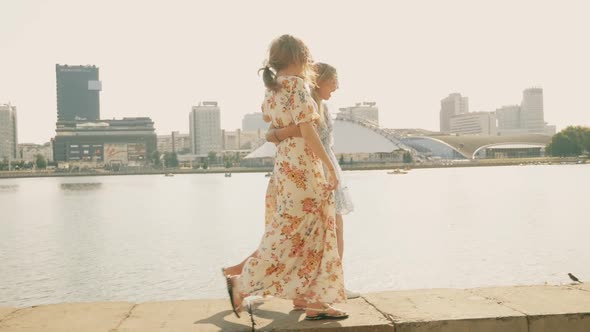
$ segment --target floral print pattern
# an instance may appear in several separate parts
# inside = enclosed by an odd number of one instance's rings
[[[258,249],[258,255],[247,260],[239,280],[239,287],[242,292],[252,295],[270,295],[286,299],[304,299],[309,302],[335,303],[345,301],[341,260],[338,254],[335,227],[335,209],[333,192],[328,190],[321,162],[301,137],[291,137],[278,144],[274,169],[267,189],[266,200],[265,232]],[[280,128],[295,123],[312,122],[318,119],[317,107],[302,79],[294,76],[278,77],[281,88],[278,92],[267,90],[262,107],[263,113],[272,120],[274,126]]]

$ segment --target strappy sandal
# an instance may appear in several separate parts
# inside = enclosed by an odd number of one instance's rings
[[[234,302],[234,297],[233,288],[234,288],[231,277],[225,277],[226,279],[226,284],[229,297],[233,312],[238,317],[236,318],[240,318],[239,312],[241,311],[241,304],[240,306],[236,306]]]
[[[328,306],[321,309],[311,308],[306,308],[306,310],[318,312],[318,314],[312,316],[306,315],[305,320],[311,321],[322,320],[340,320],[348,318],[350,316],[345,312],[335,308]],[[334,312],[329,312],[331,310]]]

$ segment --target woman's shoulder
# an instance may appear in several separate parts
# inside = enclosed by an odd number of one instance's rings
[[[296,76],[279,76],[277,79],[282,88],[286,91],[291,91],[304,90],[306,85],[304,80],[300,77]]]

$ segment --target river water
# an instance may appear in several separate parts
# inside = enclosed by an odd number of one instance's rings
[[[260,172],[225,178],[223,174],[157,175],[6,179],[0,180],[0,306],[23,306],[68,302],[107,301],[149,301],[225,297],[225,283],[220,274],[220,266],[235,264],[256,248],[263,230],[264,195],[268,179]],[[390,175],[385,171],[352,171],[344,173],[356,210],[344,218],[345,248],[344,265],[347,288],[362,292],[423,288],[456,288],[515,284],[568,283],[568,271],[584,280],[590,280],[590,165],[527,166],[427,169],[413,170],[404,175]]]

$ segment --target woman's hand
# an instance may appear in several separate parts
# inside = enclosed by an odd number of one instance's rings
[[[339,182],[334,168],[332,167],[333,168],[328,168],[327,173],[328,190],[335,190],[337,187]]]
[[[297,125],[293,124],[282,128],[275,128],[272,124],[269,128],[265,136],[266,140],[273,143],[277,144],[286,139],[292,137],[302,137],[301,131]]]

